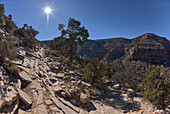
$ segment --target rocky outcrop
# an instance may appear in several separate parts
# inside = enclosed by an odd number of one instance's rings
[[[125,53],[125,58],[130,59],[128,60],[133,60],[137,61],[138,60],[148,62],[146,63],[161,64],[167,66],[169,66],[170,64],[170,43],[166,38],[157,36],[158,35],[152,34],[145,34],[141,36],[132,40],[132,43],[126,48]]]
[[[100,60],[104,60],[110,62],[120,59],[131,61],[140,61],[145,62],[148,64],[157,64],[167,66],[169,67],[170,65],[170,43],[166,38],[155,35],[155,34],[148,33],[133,39],[117,38],[110,39],[96,40],[92,40],[87,42],[82,48],[78,48],[77,52],[81,57],[90,58],[99,58]]]
[[[111,39],[95,40],[91,40],[86,43],[82,48],[80,46],[77,51],[77,52],[81,57],[90,58],[99,58],[101,60],[105,60],[109,62],[113,61],[120,57],[124,55],[125,51],[125,47],[129,44],[130,44],[131,40],[130,39],[120,38],[113,38],[115,39]]]

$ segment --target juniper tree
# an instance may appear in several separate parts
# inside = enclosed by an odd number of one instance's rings
[[[165,108],[168,103],[169,102],[170,102],[170,73],[167,69],[162,66],[150,66],[147,71],[143,81],[144,91],[144,99],[146,99],[150,101],[152,103],[160,108]]]
[[[89,36],[88,30],[84,28],[86,27],[82,26],[81,28],[81,23],[77,20],[76,20],[73,18],[69,18],[67,28],[65,28],[65,25],[61,24],[59,24],[58,28],[61,32],[61,36],[59,37],[71,39],[69,41],[69,57],[71,61],[72,61],[75,50],[77,46],[78,45],[82,46],[87,40],[87,39]]]

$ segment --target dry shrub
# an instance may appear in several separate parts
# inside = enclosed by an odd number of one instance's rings
[[[11,75],[16,76],[17,75],[19,71],[16,65],[12,65],[9,67],[9,71]]]

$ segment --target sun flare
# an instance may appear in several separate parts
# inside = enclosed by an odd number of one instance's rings
[[[45,11],[47,14],[51,13],[51,9],[52,8],[48,7],[44,9],[46,10]]]

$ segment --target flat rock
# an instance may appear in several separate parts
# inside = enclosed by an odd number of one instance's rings
[[[32,104],[32,102],[30,98],[25,92],[20,89],[17,88],[18,94],[19,94],[19,98],[27,105],[28,105],[28,106]]]
[[[28,73],[29,75],[30,71],[30,68],[28,68],[21,66],[17,65],[18,68]]]
[[[57,74],[53,77],[62,78],[64,77],[64,74],[60,73]]]
[[[19,76],[24,80],[28,82],[32,82],[32,80],[30,76],[24,71],[23,71],[19,73]]]
[[[23,62],[22,66],[29,67],[30,67],[29,62],[30,64],[30,60],[26,58],[24,58],[24,64]]]
[[[60,111],[57,107],[53,106],[54,107],[50,107],[51,113],[54,114],[64,114],[61,109]]]
[[[16,60],[18,61],[10,61],[14,64],[21,65],[22,63],[22,61],[20,60]]]
[[[71,74],[75,74],[75,72],[74,71],[70,71],[67,73]]]
[[[76,112],[71,109],[67,106],[65,105],[61,102],[55,97],[51,97],[52,100],[57,107],[57,108],[62,109],[65,114],[78,114]]]
[[[87,112],[83,109],[81,109],[79,114],[88,114],[88,112]]]
[[[135,93],[134,90],[130,89],[128,89],[127,92],[130,93]]]
[[[52,105],[54,103],[52,101],[48,99],[48,100],[45,101],[46,105]]]
[[[39,91],[38,92],[37,105],[43,104],[43,97],[44,95],[42,90],[41,90]]]
[[[69,107],[78,113],[79,113],[80,109],[77,107],[73,105],[68,101],[67,101],[62,98],[59,98],[58,96],[58,98],[61,102]]]
[[[29,64],[31,69],[32,67],[33,69],[35,61],[31,59]]]
[[[57,93],[61,91],[62,89],[62,88],[58,86],[54,86],[54,92],[58,92]]]
[[[47,71],[42,65],[39,65],[39,69],[44,72],[48,72]]]

